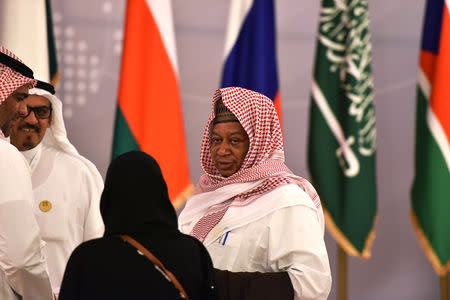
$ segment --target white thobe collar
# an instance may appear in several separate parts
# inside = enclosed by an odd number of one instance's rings
[[[29,150],[23,151],[20,152],[23,154],[27,161],[29,165],[31,170],[33,171],[40,157],[41,147],[42,149],[42,145],[40,142],[37,146]]]

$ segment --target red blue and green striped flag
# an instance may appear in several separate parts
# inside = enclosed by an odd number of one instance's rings
[[[411,217],[418,239],[437,274],[444,275],[450,270],[450,118],[450,10],[450,0],[427,0],[420,57],[420,64],[417,94],[416,129],[415,176],[412,188],[411,199]]]

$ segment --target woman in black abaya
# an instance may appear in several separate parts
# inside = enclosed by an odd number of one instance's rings
[[[169,200],[167,188],[158,164],[153,158],[143,152],[133,151],[117,157],[109,166],[101,199],[100,209],[105,226],[105,233],[103,238],[85,242],[75,249],[70,258],[66,268],[59,297],[60,300],[75,299],[180,299],[180,293],[154,266],[148,258],[138,253],[133,246],[121,239],[118,235],[123,234],[131,236],[156,256],[168,270],[172,272],[184,288],[190,299],[217,299],[213,268],[210,257],[201,243],[195,239],[178,231],[177,218],[174,209]]]

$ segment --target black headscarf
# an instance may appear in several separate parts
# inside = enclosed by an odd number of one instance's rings
[[[145,153],[137,151],[133,151],[121,155],[111,162],[107,172],[104,189],[101,198],[100,208],[102,217],[105,225],[105,230],[104,237],[108,236],[122,234],[128,234],[133,236],[159,233],[166,234],[170,232],[178,233],[177,217],[174,209],[170,202],[167,187],[158,164],[155,159]]]
[[[165,291],[163,286],[154,286],[157,282],[148,277],[148,283],[142,284],[155,268],[149,263],[142,263],[141,256],[136,254],[134,247],[120,239],[119,234],[127,234],[134,238],[158,258],[167,269],[171,271],[182,285],[191,299],[218,299],[212,263],[205,247],[193,237],[183,234],[178,230],[176,213],[169,199],[167,187],[158,164],[151,156],[139,151],[133,151],[121,155],[111,162],[107,172],[104,189],[101,199],[100,208],[105,227],[104,237],[83,243],[73,253],[66,268],[61,291],[64,299],[119,299],[126,289],[130,289],[133,295],[145,295],[145,297],[130,296],[134,299],[150,297],[157,291]],[[112,284],[114,282],[126,282],[126,285]]]

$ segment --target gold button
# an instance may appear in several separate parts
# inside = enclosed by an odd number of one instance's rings
[[[52,206],[51,202],[47,200],[42,200],[44,201],[41,201],[39,205],[39,209],[44,212],[47,212],[51,210]]]

